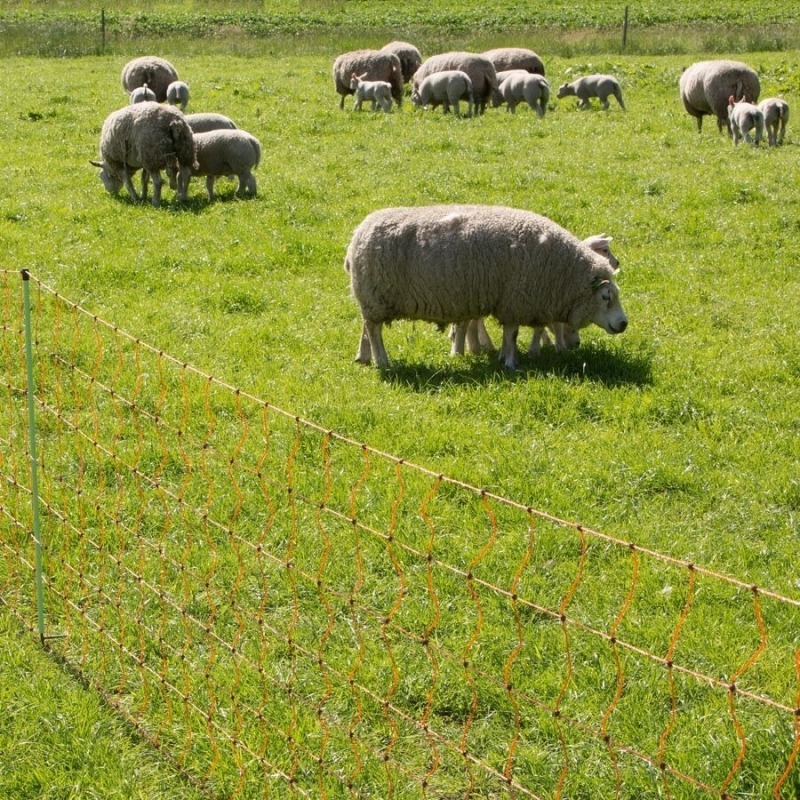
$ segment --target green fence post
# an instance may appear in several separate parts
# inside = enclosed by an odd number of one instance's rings
[[[24,323],[27,378],[28,418],[29,428],[29,449],[31,465],[31,483],[33,532],[35,548],[35,575],[37,602],[37,625],[40,639],[43,644],[45,639],[44,624],[42,561],[42,550],[39,515],[38,468],[36,449],[36,424],[34,394],[33,351],[32,343],[29,274],[28,270],[22,269],[24,305]]]

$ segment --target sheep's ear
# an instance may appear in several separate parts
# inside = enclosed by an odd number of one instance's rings
[[[96,167],[103,169],[105,166],[104,162],[100,162],[93,160],[90,159],[90,164],[91,164]]]
[[[609,280],[601,278],[600,276],[595,276],[591,283],[591,287],[595,292],[605,285],[611,284]]]

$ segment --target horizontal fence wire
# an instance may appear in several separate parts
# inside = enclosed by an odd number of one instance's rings
[[[38,462],[44,572],[45,643],[210,796],[332,798],[797,797],[800,790],[800,601],[561,519],[374,449],[255,398],[117,329],[32,277]],[[20,273],[0,273],[0,602],[24,627],[35,631],[35,566],[25,378],[23,309]]]

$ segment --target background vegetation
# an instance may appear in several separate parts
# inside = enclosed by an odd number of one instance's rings
[[[78,3],[9,3],[0,15],[4,146],[0,152],[0,231],[7,269],[29,268],[73,301],[219,378],[358,440],[557,515],[713,567],[792,597],[800,597],[798,562],[798,346],[793,324],[799,299],[800,207],[796,180],[797,138],[792,125],[784,148],[733,148],[708,119],[700,137],[679,104],[676,85],[683,66],[710,53],[740,57],[760,71],[764,96],[783,94],[793,107],[800,104],[797,4],[647,3],[632,5],[633,32],[626,52],[620,46],[621,9],[554,2],[525,12],[501,1],[483,23],[457,4],[405,4],[402,11],[381,3],[250,4],[216,3],[153,4],[146,13],[120,2],[107,16],[109,36],[102,55],[96,36],[97,10]],[[509,376],[486,355],[449,359],[447,338],[428,325],[399,322],[385,336],[393,366],[385,373],[352,364],[360,323],[341,263],[353,227],[375,207],[433,202],[492,202],[524,207],[546,214],[580,235],[612,233],[630,329],[619,339],[587,330],[579,351],[524,360],[522,372]],[[240,203],[223,182],[220,200],[208,205],[201,182],[193,183],[189,204],[155,209],[105,195],[91,166],[104,116],[125,102],[118,76],[127,59],[150,49],[171,59],[192,89],[191,109],[225,112],[263,142],[258,200]],[[508,42],[532,47],[544,57],[551,86],[587,71],[611,72],[621,79],[630,111],[576,112],[573,101],[554,101],[544,121],[522,109],[513,117],[497,109],[470,121],[404,109],[386,116],[339,111],[329,72],[334,55],[357,46],[379,46],[399,33],[418,42],[426,56],[439,49],[483,49]],[[0,728],[0,785],[9,797],[70,796],[131,796],[132,777],[151,763],[134,745],[103,778],[63,765],[71,733],[58,734],[38,784],[22,780],[42,758],[23,743],[43,735],[26,724],[37,715],[51,728],[64,712],[46,692],[17,690],[22,644],[4,627],[2,688],[13,710]],[[113,723],[57,669],[51,679],[73,692],[75,713],[91,731]]]

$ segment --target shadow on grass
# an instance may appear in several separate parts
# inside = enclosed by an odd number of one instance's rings
[[[455,357],[445,365],[393,360],[389,368],[382,371],[382,377],[388,382],[420,392],[436,391],[444,385],[459,385],[472,386],[489,384],[501,379],[517,382],[530,380],[540,376],[555,376],[570,380],[583,380],[609,387],[622,386],[644,386],[652,384],[652,356],[648,353],[632,354],[626,351],[608,350],[598,345],[588,344],[566,353],[558,353],[547,347],[537,358],[522,354],[518,371],[510,372],[501,365],[495,353],[482,356]]]

